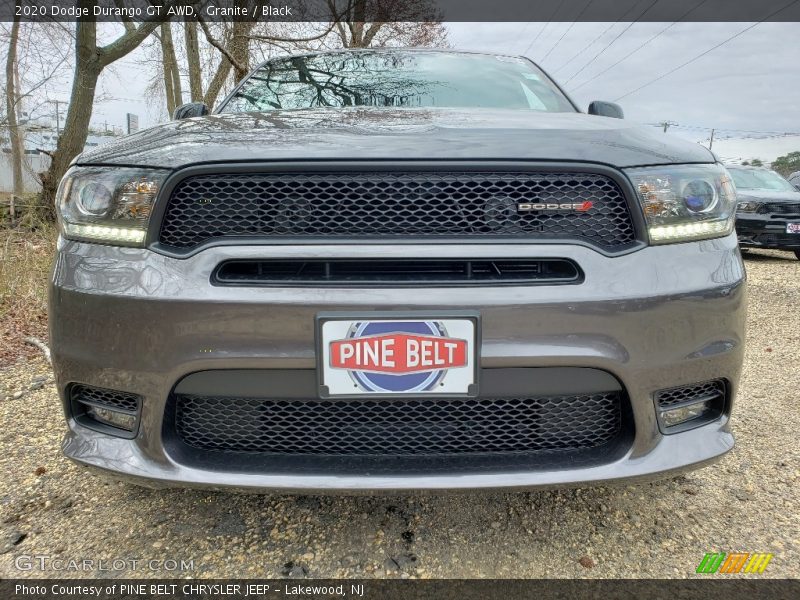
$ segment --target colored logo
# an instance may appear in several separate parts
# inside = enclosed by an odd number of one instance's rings
[[[575,203],[533,203],[523,202],[517,203],[517,212],[542,211],[550,211],[561,212],[565,211],[586,212],[593,207],[593,201],[586,201]]]
[[[718,553],[706,553],[695,571],[701,574],[763,573],[774,555],[771,553],[728,553],[720,552]]]
[[[467,340],[448,337],[444,324],[434,321],[395,322],[357,322],[350,327],[347,337],[330,342],[330,367],[347,370],[354,382],[363,390],[377,392],[421,392],[430,391],[440,384],[449,369],[467,366]]]

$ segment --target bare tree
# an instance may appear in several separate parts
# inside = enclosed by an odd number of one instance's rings
[[[59,138],[57,149],[53,154],[50,167],[46,173],[42,174],[42,198],[48,202],[54,198],[56,188],[72,159],[82,151],[87,138],[98,79],[106,67],[125,56],[133,50],[159,26],[159,20],[144,20],[137,26],[130,21],[124,21],[125,33],[107,45],[98,46],[97,31],[97,22],[90,20],[79,20],[76,25],[75,40],[75,70],[70,100],[63,131]],[[79,0],[79,5],[90,10],[93,4],[92,0]]]
[[[249,19],[236,21],[232,23],[223,23],[223,41],[218,40],[211,31],[207,23],[200,16],[198,20],[208,43],[219,51],[221,56],[204,98],[206,104],[212,106],[232,70],[234,82],[238,82],[246,76],[250,69],[250,56],[249,35],[256,23],[260,5],[264,4],[264,0],[235,0],[235,8],[248,8]]]
[[[282,44],[295,45],[324,38],[332,31],[333,25],[322,26],[322,32],[316,30],[320,28],[316,24],[302,25],[303,30],[295,35],[282,35],[268,25],[259,22],[260,6],[265,5],[265,0],[236,0],[236,7],[248,7],[249,20],[242,20],[230,23],[207,23],[201,18],[197,18],[204,35],[205,41],[219,53],[203,98],[204,103],[210,106],[214,105],[221,92],[229,82],[235,85],[247,75],[252,67],[253,50],[255,45],[269,46]]]
[[[441,22],[442,16],[431,0],[349,0],[344,10],[335,20],[337,34],[342,47],[349,48],[360,48],[390,46],[416,46],[433,47],[446,45],[446,30]],[[333,0],[327,0],[332,15],[336,15],[336,6]]]
[[[190,89],[191,102],[200,102],[203,100],[202,83],[202,69],[200,57],[200,52],[197,29],[197,23],[194,21],[186,21],[184,24],[184,30],[185,50],[188,69],[188,74]]]
[[[172,36],[171,22],[165,22],[160,25],[160,34],[156,34],[161,43],[162,69],[167,105],[168,114],[172,114],[177,106],[183,103],[182,96],[182,88],[181,81],[175,49]]]
[[[199,57],[201,53],[195,23],[185,25],[185,52],[193,101],[202,101],[209,106],[213,106],[223,91],[243,79],[253,67],[255,56],[262,60],[276,53],[283,54],[306,50],[343,47],[352,48],[391,46],[447,46],[446,30],[440,22],[441,16],[431,0],[351,0],[342,7],[331,0],[328,1],[329,19],[327,23],[293,23],[259,22],[256,17],[265,0],[236,0],[236,7],[247,7],[252,19],[234,22],[210,23],[198,19],[206,46],[213,51],[204,74]]]
[[[13,191],[10,203],[10,219],[13,224],[15,217],[15,204],[16,198],[21,197],[24,191],[23,171],[24,141],[19,117],[20,105],[17,87],[19,78],[18,74],[17,51],[19,37],[20,23],[16,17],[11,28],[5,73],[6,77],[6,116],[9,133],[9,138],[11,153],[13,180]]]
[[[12,221],[20,216],[18,199],[24,192],[25,177],[38,175],[37,171],[31,163],[25,149],[29,132],[38,128],[38,117],[48,116],[53,108],[47,97],[47,84],[62,77],[65,72],[63,68],[69,53],[63,50],[65,40],[70,39],[69,27],[61,23],[26,23],[16,21],[0,25],[0,36],[7,51],[5,58],[5,77],[3,110],[0,124],[8,145],[13,189],[9,211]]]

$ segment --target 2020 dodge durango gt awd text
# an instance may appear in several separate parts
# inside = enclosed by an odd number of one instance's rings
[[[736,200],[730,177],[707,149],[622,121],[619,106],[597,102],[584,115],[547,75],[525,58],[417,50],[361,50],[278,58],[260,66],[210,115],[203,105],[183,106],[174,120],[78,156],[59,189],[60,236],[50,291],[53,362],[68,424],[63,452],[77,462],[147,485],[279,490],[420,490],[556,486],[669,475],[716,459],[734,446],[729,421],[744,353],[745,276],[733,228]]]

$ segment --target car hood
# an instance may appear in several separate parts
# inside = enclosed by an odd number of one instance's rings
[[[76,164],[107,164],[177,168],[194,164],[223,161],[274,161],[341,159],[364,159],[419,160],[432,159],[589,161],[619,167],[676,163],[714,162],[714,156],[704,147],[632,122],[577,113],[544,113],[516,110],[475,109],[470,110],[350,108],[346,109],[313,109],[213,115],[171,122],[145,130],[91,150],[78,157]]]
[[[790,202],[795,203],[800,202],[800,192],[786,191],[756,190],[747,190],[737,189],[737,197],[739,201],[747,201],[776,202]]]

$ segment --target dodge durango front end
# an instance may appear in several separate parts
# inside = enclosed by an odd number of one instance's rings
[[[745,276],[734,230],[736,192],[727,172],[706,149],[608,115],[618,109],[603,103],[584,115],[545,73],[525,58],[421,50],[363,50],[313,54],[270,60],[247,77],[215,111],[191,105],[175,120],[80,155],[62,183],[58,198],[61,231],[50,296],[53,361],[68,425],[63,451],[76,462],[146,485],[301,491],[441,490],[575,485],[665,476],[715,460],[733,447],[730,418],[744,352]]]

